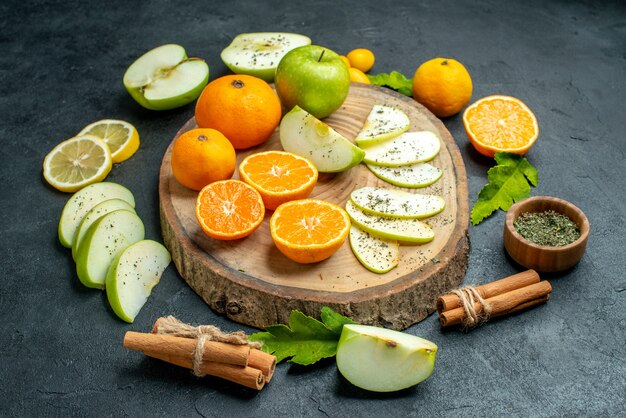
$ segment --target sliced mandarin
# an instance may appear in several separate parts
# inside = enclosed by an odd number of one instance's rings
[[[258,191],[242,181],[236,180],[222,180],[207,185],[198,194],[196,205],[196,216],[201,227],[206,234],[214,239],[225,240],[233,240],[243,238],[249,235],[259,227],[264,219],[265,209],[261,196]]]
[[[342,246],[349,233],[351,224],[350,219],[345,210],[334,204],[319,199],[303,199],[288,202],[279,206],[270,219],[270,231],[275,244],[284,255],[293,260],[300,263],[315,263],[328,258]]]
[[[318,169],[308,160],[295,154],[283,151],[268,151],[249,155],[243,160],[239,167],[240,178],[260,192],[266,208],[272,210],[276,209],[279,205],[288,201],[306,198],[312,191],[316,184],[318,177]]]
[[[537,139],[539,131],[537,120],[534,114],[522,101],[513,97],[498,95],[494,95],[480,99],[466,109],[463,115],[464,126],[470,141],[477,151],[486,156],[493,157],[496,152],[509,152],[523,155],[527,152]]]

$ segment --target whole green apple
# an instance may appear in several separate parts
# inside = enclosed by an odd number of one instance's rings
[[[284,107],[289,110],[297,105],[319,119],[327,117],[339,108],[347,97],[350,85],[350,77],[346,66],[336,53],[325,47],[314,45],[307,45],[293,49],[282,58],[276,70],[275,81],[276,90]]]

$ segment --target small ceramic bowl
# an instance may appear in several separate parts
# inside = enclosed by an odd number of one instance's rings
[[[504,228],[504,246],[511,257],[518,263],[527,268],[545,272],[556,272],[566,270],[577,264],[584,254],[588,239],[590,226],[585,214],[578,208],[569,202],[558,198],[542,196],[536,196],[515,203],[507,212]],[[559,247],[542,246],[531,242],[522,237],[514,228],[514,223],[521,213],[530,212],[542,212],[552,210],[568,217],[579,227],[580,237],[572,243]]]

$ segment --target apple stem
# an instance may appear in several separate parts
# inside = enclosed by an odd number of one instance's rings
[[[321,62],[323,56],[325,52],[325,50],[322,50],[322,51],[318,60],[318,62]]]

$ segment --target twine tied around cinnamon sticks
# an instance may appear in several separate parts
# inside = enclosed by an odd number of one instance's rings
[[[206,375],[202,370],[202,365],[206,341],[212,341],[237,345],[248,345],[252,348],[261,349],[261,343],[255,342],[249,342],[247,336],[243,331],[239,331],[228,333],[222,332],[218,327],[211,325],[207,325],[193,326],[182,322],[170,315],[164,318],[160,318],[155,325],[154,331],[158,334],[163,334],[186,338],[191,338],[196,340],[196,344],[193,355],[193,373],[200,378]]]
[[[470,286],[455,290],[438,298],[437,303],[437,308],[441,325],[445,327],[461,325],[464,330],[468,331],[486,322],[491,318],[502,316],[517,312],[545,303],[549,300],[552,288],[548,281],[542,281],[536,271],[528,270],[481,286]]]
[[[172,316],[165,318],[159,318],[155,323],[150,333],[144,333],[129,331],[124,335],[124,348],[142,351],[145,355],[165,361],[178,366],[190,369],[198,376],[210,375],[222,378],[253,389],[260,390],[270,381],[275,370],[276,362],[276,357],[260,350],[260,344],[248,341],[247,336],[242,332],[225,333],[213,326],[192,326],[181,322]]]

